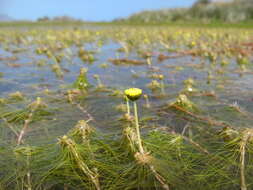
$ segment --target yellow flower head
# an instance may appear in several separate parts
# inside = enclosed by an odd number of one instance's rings
[[[125,94],[128,98],[129,99],[132,101],[138,100],[142,94],[142,90],[138,88],[129,88],[131,89],[126,89],[125,92]]]

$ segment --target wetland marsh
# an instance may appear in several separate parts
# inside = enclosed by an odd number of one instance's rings
[[[253,173],[253,56],[253,28],[208,28],[194,27],[144,26],[48,27],[1,27],[0,34],[0,163],[0,189],[33,190],[77,190],[81,189],[112,190],[123,189],[127,190],[144,189],[187,190],[248,190],[253,189],[252,177]],[[126,91],[130,88],[137,88],[143,91]],[[131,95],[135,95],[139,96],[131,102]]]

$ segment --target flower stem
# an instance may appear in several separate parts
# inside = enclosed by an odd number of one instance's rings
[[[162,95],[165,95],[165,92],[164,83],[165,82],[161,81],[161,89]]]
[[[150,67],[151,66],[152,62],[150,57],[148,57],[147,59],[147,63]]]
[[[103,86],[103,85],[101,81],[99,76],[95,79],[97,79],[98,87],[98,88],[102,88]]]
[[[126,96],[126,100],[127,110],[127,114],[130,115],[130,109],[129,100]]]
[[[149,100],[148,95],[144,95],[144,96],[146,103],[146,107],[149,108],[150,108],[150,104]]]
[[[144,149],[143,149],[140,135],[140,131],[138,119],[138,114],[137,105],[135,101],[133,102],[134,106],[135,121],[136,126],[137,138],[139,147],[140,153],[144,153]]]

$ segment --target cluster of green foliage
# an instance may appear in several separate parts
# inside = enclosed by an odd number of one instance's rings
[[[199,0],[192,6],[192,7],[188,8],[166,9],[154,11],[145,11],[131,15],[129,18],[117,21],[141,22],[149,23],[156,22],[162,23],[166,22],[185,21],[200,21],[208,23],[216,21],[229,22],[233,23],[235,22],[248,21],[253,19],[253,0],[245,0],[223,1]]]
[[[0,83],[2,94],[0,100],[0,190],[12,189],[17,190],[118,190],[204,190],[253,190],[252,176],[253,172],[253,124],[252,82],[253,64],[252,64],[253,43],[249,43],[253,36],[252,29],[201,28],[137,26],[101,27],[86,29],[74,24],[58,22],[56,26],[51,23],[38,23],[3,28],[0,32],[0,49],[3,53],[0,57],[2,76]],[[133,100],[139,97],[138,104],[140,110],[139,119],[136,103],[132,111],[130,101],[124,95]],[[122,91],[132,85],[143,89],[143,99],[140,98],[140,90]]]

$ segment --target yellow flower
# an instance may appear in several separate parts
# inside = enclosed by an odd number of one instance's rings
[[[126,89],[125,92],[125,94],[128,98],[129,99],[132,101],[134,101],[138,99],[139,99],[142,94],[142,90],[138,88],[129,88],[131,89]]]

